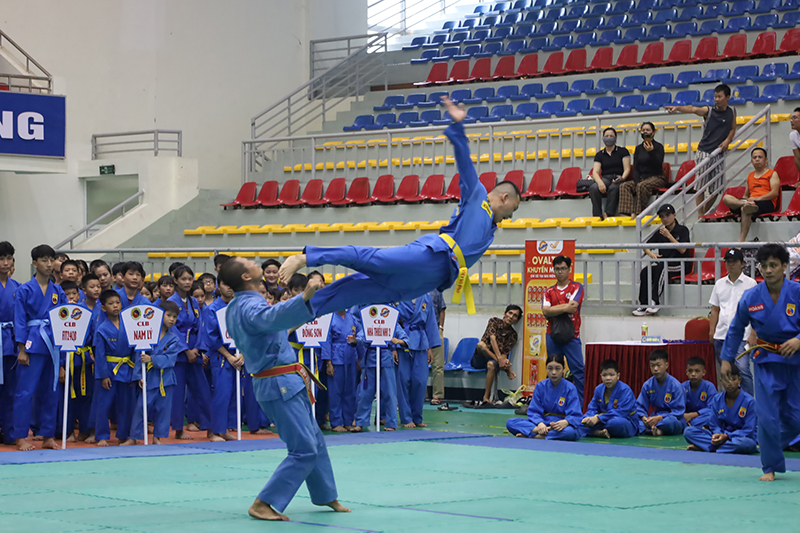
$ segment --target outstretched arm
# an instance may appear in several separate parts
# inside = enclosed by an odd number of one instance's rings
[[[470,197],[475,190],[478,183],[478,177],[470,156],[468,141],[461,123],[467,115],[462,105],[456,106],[447,96],[443,96],[442,100],[454,123],[445,130],[445,134],[452,144],[457,167],[460,175],[459,182],[462,200]]]

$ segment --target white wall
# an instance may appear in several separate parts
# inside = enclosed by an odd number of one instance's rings
[[[366,25],[366,2],[359,0],[85,0],[58,2],[49,0],[0,0],[0,22],[2,29],[55,76],[57,93],[67,95],[67,173],[37,176],[0,172],[0,225],[3,239],[12,240],[22,252],[41,242],[55,242],[83,226],[83,199],[77,176],[78,161],[90,159],[91,134],[162,128],[183,130],[184,157],[198,159],[200,188],[233,188],[240,181],[240,142],[249,137],[249,118],[308,80],[308,39],[362,33]]]

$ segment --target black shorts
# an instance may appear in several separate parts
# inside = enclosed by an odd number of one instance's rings
[[[757,207],[758,207],[758,211],[751,216],[755,217],[775,212],[777,210],[772,200],[762,200],[755,202]],[[736,209],[731,209],[731,212],[737,215],[741,215],[741,208]]]
[[[495,361],[484,354],[486,353],[479,347],[476,347],[475,351],[472,357],[470,362],[470,366],[475,369],[482,370],[487,369],[488,361]],[[495,370],[499,369],[495,363]]]

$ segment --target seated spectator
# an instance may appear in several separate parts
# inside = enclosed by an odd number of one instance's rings
[[[664,148],[662,144],[654,140],[655,126],[650,122],[645,122],[639,127],[643,142],[636,147],[633,159],[631,179],[624,179],[620,186],[619,214],[631,215],[635,217],[647,207],[650,197],[667,184],[663,174]]]
[[[582,421],[580,431],[582,436],[590,436],[600,438],[626,438],[636,436],[638,432],[637,404],[635,396],[629,386],[620,380],[619,366],[615,360],[607,359],[600,364],[600,375],[602,383],[596,387],[591,401]]]
[[[685,412],[685,394],[680,382],[668,373],[668,353],[662,349],[655,349],[649,356],[649,366],[653,376],[644,383],[637,399],[637,415],[640,419],[639,426],[639,433],[656,436],[680,434],[684,431],[681,421]]]
[[[475,408],[494,408],[491,398],[492,388],[499,372],[506,372],[508,379],[512,380],[516,378],[516,373],[512,370],[509,358],[511,351],[517,342],[518,336],[513,326],[521,319],[522,310],[519,306],[512,304],[506,308],[503,318],[491,318],[471,360],[471,367],[478,369],[486,369],[487,373],[484,397]]]
[[[548,379],[540,382],[535,387],[528,410],[528,419],[514,418],[507,420],[507,428],[510,433],[518,437],[538,438],[542,439],[575,441],[580,438],[579,428],[581,427],[581,407],[578,400],[577,390],[573,384],[564,378],[565,362],[564,356],[560,354],[548,354],[546,365]]]
[[[734,196],[727,194],[723,196],[722,202],[729,207],[734,214],[741,215],[741,226],[739,242],[745,242],[753,219],[761,215],[776,212],[778,208],[778,197],[781,193],[780,176],[773,170],[768,168],[767,153],[764,148],[756,147],[751,151],[751,163],[755,170],[748,175],[747,183],[743,198],[739,199]]]
[[[615,128],[609,127],[603,131],[603,140],[605,147],[595,155],[591,177],[596,182],[589,187],[589,193],[592,203],[592,215],[603,218],[616,215],[618,207],[620,183],[628,179],[631,173],[631,163],[629,151],[624,147],[616,146],[617,134]],[[607,199],[605,214],[602,208],[602,199],[605,195]]]
[[[632,312],[634,316],[652,315],[657,314],[666,279],[665,275],[668,271],[670,278],[681,277],[690,264],[679,261],[672,261],[666,262],[660,261],[644,267],[640,274],[639,302],[641,306]],[[674,206],[665,203],[660,206],[658,212],[662,225],[647,242],[654,243],[685,243],[689,242],[690,235],[687,227],[677,223]],[[675,259],[691,257],[689,248],[664,248],[657,253],[645,248],[644,253],[652,259],[666,258]]]
[[[790,144],[793,152],[794,162],[799,173],[800,171],[800,107],[794,109],[790,116],[790,123],[791,127],[790,136]],[[800,183],[800,182],[794,184],[795,189]]]

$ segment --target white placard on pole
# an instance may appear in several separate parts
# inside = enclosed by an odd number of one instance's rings
[[[365,306],[360,312],[365,339],[376,349],[376,398],[377,406],[376,421],[377,431],[380,431],[380,419],[381,415],[380,406],[380,381],[381,347],[387,347],[393,337],[399,315],[399,311],[394,307],[384,304]]]
[[[242,418],[241,413],[241,395],[242,397],[241,384],[242,375],[241,371],[237,369],[236,372],[236,387],[237,409],[237,440],[242,440],[241,437]]]
[[[227,345],[230,348],[236,348],[235,341],[230,335],[228,331],[226,320],[227,306],[216,311],[216,315],[218,323],[221,338],[223,343]]]
[[[129,345],[142,353],[150,350],[159,343],[164,311],[159,307],[147,304],[127,308],[120,314]],[[146,363],[142,362],[142,385],[143,423],[143,437],[144,445],[148,445],[147,383],[146,373],[147,373]]]
[[[327,340],[330,328],[332,318],[332,314],[327,314],[300,326],[296,331],[297,342],[310,349],[310,354],[309,371],[314,375],[316,363],[314,348],[318,348],[323,343]],[[312,414],[316,417],[316,404],[312,404]]]
[[[71,361],[75,351],[85,346],[87,333],[90,325],[92,312],[88,308],[74,304],[66,304],[52,308],[48,313],[53,334],[54,343],[61,351],[66,353],[62,431],[62,449],[66,448],[68,417],[69,390],[71,389],[70,376]]]
[[[220,336],[223,343],[230,349],[236,350],[235,342],[228,332],[226,320],[227,306],[226,306],[216,311],[216,315]],[[241,440],[241,371],[234,368],[236,376],[237,417],[237,440]]]

